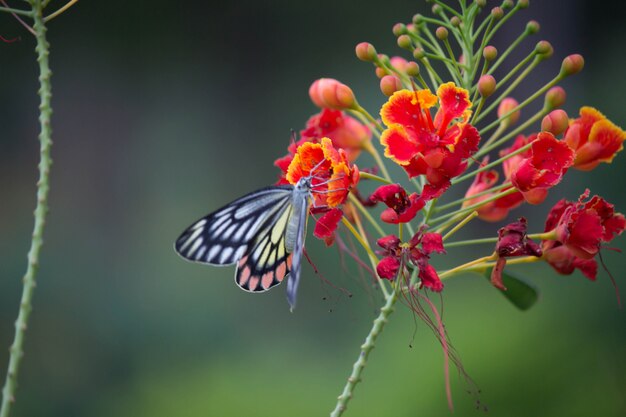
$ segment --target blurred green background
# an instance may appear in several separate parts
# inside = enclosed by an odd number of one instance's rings
[[[325,278],[355,294],[350,298],[325,283],[305,263],[297,310],[290,315],[282,287],[261,296],[244,293],[232,282],[233,268],[210,268],[183,262],[172,250],[172,242],[190,222],[242,194],[275,181],[274,159],[284,154],[291,129],[300,130],[314,109],[307,96],[308,85],[319,76],[331,76],[350,84],[364,106],[374,113],[384,100],[371,67],[354,58],[354,44],[370,40],[382,53],[399,54],[390,26],[428,8],[423,1],[322,0],[314,2],[82,1],[50,24],[49,38],[52,45],[54,156],[49,218],[14,416],[325,416],[334,406],[381,300],[377,292],[363,284],[352,262],[344,272],[336,248],[327,249],[310,235],[306,245]],[[618,308],[608,276],[603,270],[595,284],[578,275],[558,276],[545,264],[519,270],[542,292],[538,306],[520,313],[483,280],[466,275],[447,282],[443,297],[446,327],[468,373],[482,390],[480,400],[495,416],[626,416],[626,313]],[[22,40],[0,46],[0,371],[3,377],[15,320],[31,230],[38,154],[36,76],[33,40],[11,16],[0,15],[0,36]],[[530,18],[542,22],[542,31],[525,45],[525,51],[541,38],[551,40],[557,53],[519,89],[518,97],[556,74],[563,56],[580,51],[586,58],[585,72],[563,83],[569,93],[565,109],[573,116],[581,105],[596,106],[617,124],[626,125],[624,4],[620,2],[535,0],[497,37],[496,46],[511,41]],[[399,307],[378,343],[346,416],[449,416],[445,398],[442,353],[431,331],[405,308]],[[587,186],[626,211],[624,154],[587,175],[572,171],[544,205],[523,209],[537,232],[551,204],[564,196],[574,200]],[[475,415],[473,396],[465,393],[470,387],[452,371],[455,416]],[[619,253],[604,251],[605,262],[623,289],[626,260]],[[479,237],[496,232],[497,226],[476,223],[465,230],[465,237]],[[471,255],[457,250],[438,265],[453,266]],[[485,255],[490,248],[481,247],[474,255]],[[64,3],[53,0],[50,12]],[[614,246],[626,248],[623,237]]]

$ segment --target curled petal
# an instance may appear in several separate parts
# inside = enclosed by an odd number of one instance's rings
[[[435,292],[441,292],[444,286],[439,277],[434,267],[426,263],[419,266],[419,270],[418,277],[420,278],[422,287],[427,288]]]
[[[383,279],[394,280],[396,277],[401,264],[399,258],[390,256],[384,258],[380,261],[376,267],[377,273],[379,277]]]
[[[465,119],[469,117],[469,114],[465,112],[473,105],[469,99],[469,92],[461,87],[457,87],[453,82],[448,82],[440,86],[436,92],[440,102],[440,108],[435,118],[435,125],[440,129],[446,129],[451,121],[456,118],[463,117]]]
[[[332,244],[334,240],[334,234],[343,215],[342,209],[335,208],[326,212],[317,222],[314,229],[314,235],[316,238],[325,240],[328,245]]]

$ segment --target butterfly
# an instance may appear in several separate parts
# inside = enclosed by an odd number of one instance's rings
[[[287,297],[291,310],[295,309],[309,208],[312,201],[312,192],[314,188],[312,175],[300,178],[296,184],[270,186],[250,193],[200,219],[187,228],[175,242],[175,251],[188,261],[220,266],[236,264],[235,280],[238,286],[247,292],[264,292],[287,279]]]

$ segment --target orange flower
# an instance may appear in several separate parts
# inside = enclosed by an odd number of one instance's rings
[[[618,152],[623,149],[623,142],[626,138],[626,132],[611,122],[599,111],[591,107],[582,107],[580,110],[580,117],[570,121],[570,125],[564,136],[565,142],[575,151],[574,168],[585,171],[594,169],[599,163],[603,162],[610,163]]]
[[[403,167],[410,177],[424,175],[436,194],[443,192],[450,184],[449,180],[463,172],[466,167],[466,160],[476,151],[480,137],[475,128],[467,123],[471,113],[469,95],[468,91],[450,82],[440,86],[435,97],[428,89],[417,91],[402,90],[395,92],[381,110],[382,121],[389,127],[383,132],[380,140],[385,147],[385,155]],[[439,108],[433,120],[429,109],[438,104]]]
[[[345,151],[333,147],[331,139],[325,137],[318,143],[306,142],[299,146],[287,169],[286,180],[290,183],[295,185],[301,177],[312,177],[312,191],[314,198],[314,206],[318,208],[332,208],[344,203],[350,190],[359,181],[359,172],[357,167],[348,162]]]

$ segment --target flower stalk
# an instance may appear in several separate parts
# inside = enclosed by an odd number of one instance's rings
[[[44,7],[40,0],[31,0],[30,4],[32,8],[30,15],[34,19],[33,29],[35,33],[37,61],[39,65],[40,102],[39,107],[39,116],[40,132],[39,136],[40,148],[39,179],[37,183],[37,202],[34,214],[34,225],[31,243],[27,258],[27,269],[23,279],[23,287],[18,316],[15,325],[14,339],[10,349],[9,363],[2,393],[2,404],[0,408],[0,417],[8,417],[12,406],[15,401],[15,396],[19,371],[24,349],[24,340],[32,307],[32,301],[36,283],[36,278],[39,267],[39,260],[48,209],[49,180],[52,161],[50,154],[52,144],[50,123],[52,114],[51,101],[51,71],[49,65],[49,44],[46,37],[46,27],[43,15]]]

